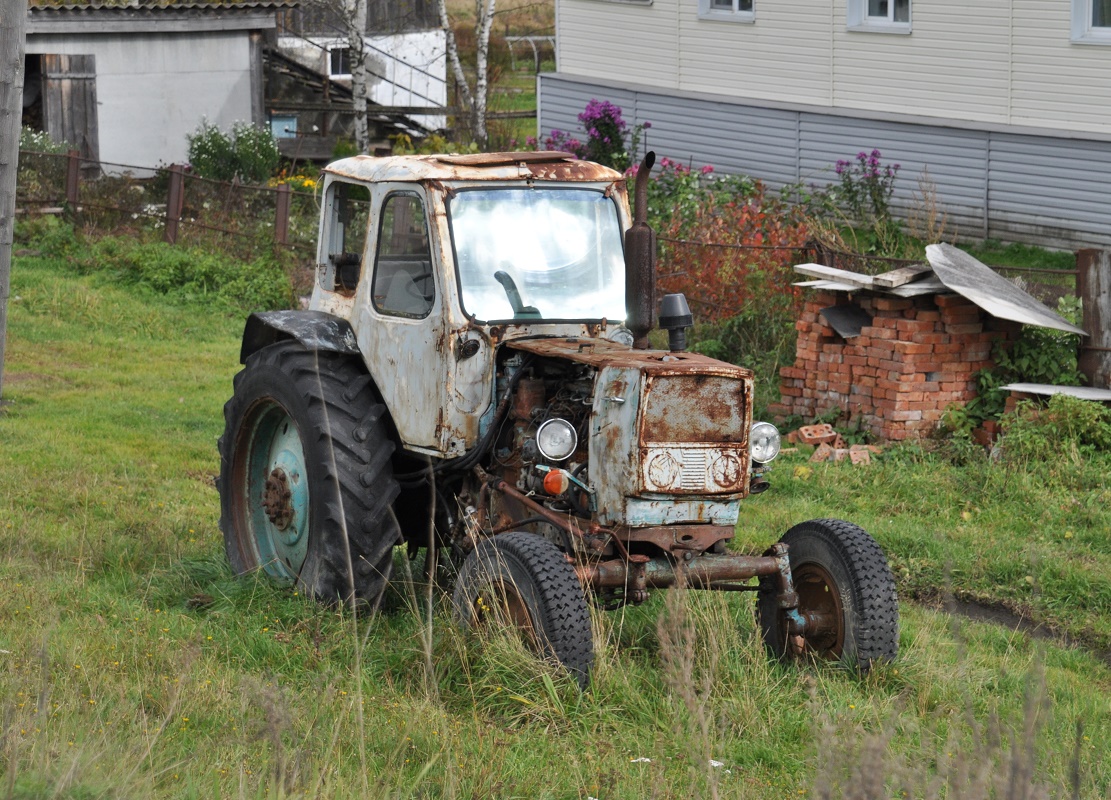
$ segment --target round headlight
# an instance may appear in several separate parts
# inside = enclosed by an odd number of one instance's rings
[[[573,426],[565,420],[557,418],[547,420],[539,426],[536,436],[536,444],[541,453],[546,459],[557,462],[565,460],[575,452],[577,445],[577,435]]]
[[[781,447],[781,437],[776,427],[770,423],[764,422],[755,422],[750,431],[750,451],[753,462],[765,464],[773,460],[779,454]]]

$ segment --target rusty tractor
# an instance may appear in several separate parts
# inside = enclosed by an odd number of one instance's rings
[[[346,158],[325,168],[315,287],[307,310],[251,314],[220,446],[221,525],[230,562],[239,573],[261,570],[275,581],[295,584],[318,599],[376,606],[392,574],[397,544],[421,553],[430,579],[454,566],[454,615],[467,626],[509,620],[542,656],[556,659],[585,687],[593,663],[590,601],[605,610],[646,601],[652,590],[671,586],[753,592],[766,647],[779,658],[819,657],[865,668],[898,652],[898,611],[894,583],[881,547],[858,525],[829,519],[801,522],[759,556],[730,551],[742,499],[768,489],[767,469],[781,447],[775,426],[752,420],[752,371],[685,351],[685,335],[693,320],[683,295],[664,296],[657,317],[668,336],[668,350],[650,349],[648,334],[656,326],[655,235],[645,221],[650,154],[635,178],[636,219],[630,216],[626,178],[616,171],[557,152]]]

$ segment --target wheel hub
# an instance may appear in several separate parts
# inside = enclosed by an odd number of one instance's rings
[[[292,493],[286,473],[279,467],[273,470],[266,479],[262,499],[262,505],[271,524],[279,530],[283,531],[287,529],[292,522],[294,511],[292,500]]]

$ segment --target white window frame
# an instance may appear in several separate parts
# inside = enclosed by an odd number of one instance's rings
[[[1072,0],[1071,39],[1072,43],[1081,44],[1111,45],[1111,23],[1107,26],[1096,27],[1092,25],[1093,9],[1093,0]]]
[[[352,78],[351,73],[336,73],[332,72],[332,57],[334,52],[339,51],[350,51],[349,43],[343,42],[338,42],[332,44],[327,47],[327,68],[329,78],[336,79],[347,79]]]
[[[889,11],[888,18],[868,16],[868,0],[848,0],[847,11],[847,30],[852,31],[908,35],[912,32],[913,12],[913,0],[908,3],[909,18],[908,22],[897,22],[893,20],[895,0],[889,0]]]
[[[743,10],[740,7],[746,0],[731,0],[732,10],[712,7],[712,0],[698,0],[698,15],[700,19],[734,22],[750,24],[755,22],[755,0],[751,0],[749,9]]]

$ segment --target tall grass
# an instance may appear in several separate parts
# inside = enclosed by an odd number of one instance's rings
[[[242,320],[180,297],[145,296],[46,258],[15,259],[3,412],[0,416],[0,581],[0,793],[17,798],[278,797],[732,797],[755,798],[866,796],[981,797],[1069,796],[1098,797],[1111,790],[1110,670],[1094,653],[993,625],[967,623],[955,634],[950,615],[905,602],[900,661],[863,678],[825,664],[779,665],[764,655],[747,595],[661,592],[643,606],[593,615],[598,667],[587,693],[509,635],[464,633],[451,622],[442,588],[427,585],[399,551],[395,583],[377,616],[357,617],[255,579],[233,578],[224,560],[213,477],[218,467],[215,445],[237,360]],[[868,470],[808,466],[789,454],[773,474],[773,491],[747,502],[736,547],[759,550],[804,517],[840,515],[869,527],[891,555],[904,597],[939,595],[948,563],[953,592],[1008,603],[1097,646],[1110,631],[1106,486],[1095,471],[1049,485],[1035,473],[953,465],[901,448]],[[1016,788],[1000,787],[975,777],[1014,773]]]

